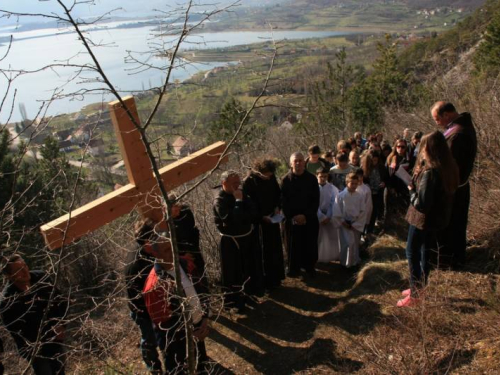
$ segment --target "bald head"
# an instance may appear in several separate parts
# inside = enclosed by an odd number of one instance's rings
[[[437,101],[431,108],[431,114],[436,124],[440,127],[445,128],[459,116],[453,104],[449,102],[441,101]]]

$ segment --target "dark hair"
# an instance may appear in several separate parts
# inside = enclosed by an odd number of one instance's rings
[[[252,169],[262,174],[265,173],[270,172],[274,174],[276,170],[276,166],[277,164],[275,160],[270,158],[259,158],[254,161]]]
[[[23,261],[24,263],[24,259],[18,254],[13,254],[8,257],[4,257],[1,261],[1,271],[3,275],[11,276],[10,275],[10,265],[19,261]]]
[[[394,143],[394,144],[393,148],[390,154],[388,155],[387,160],[387,165],[389,165],[393,162],[391,161],[398,156],[397,151],[397,144],[400,143],[404,143],[406,148],[408,147],[408,145],[407,141],[403,138],[397,138]]]
[[[339,151],[347,148],[349,149],[351,148],[350,144],[348,144],[345,140],[341,140],[337,142],[337,152],[339,152]]]
[[[363,169],[361,168],[357,168],[355,171],[356,175],[363,177],[364,173]]]
[[[450,194],[454,193],[459,184],[459,171],[455,160],[442,133],[438,131],[435,131],[424,136],[421,141],[419,154],[418,156],[414,175],[418,175],[421,171],[432,168],[437,170],[441,178],[444,190]],[[424,162],[424,151],[427,156]]]
[[[437,107],[437,111],[436,112],[438,116],[442,116],[445,113],[455,113],[457,112],[455,107],[452,103],[448,102],[447,102]]]
[[[319,146],[317,145],[311,145],[308,149],[308,153],[311,154],[321,154],[321,150]]]
[[[346,182],[351,182],[349,181],[355,180],[359,181],[359,178],[356,172],[350,172],[346,177]]]
[[[342,152],[338,152],[336,156],[337,163],[342,162],[348,162],[348,156],[347,154]]]
[[[418,139],[420,140],[422,138],[423,134],[421,131],[417,131],[412,135],[412,139]]]
[[[324,158],[334,157],[334,155],[332,151],[330,151],[332,150],[328,151],[324,154]]]
[[[136,241],[141,248],[148,242],[154,242],[158,236],[155,231],[155,224],[153,220],[149,218],[145,218],[137,222],[135,226],[135,237]]]
[[[319,174],[324,173],[328,174],[330,170],[326,167],[321,167],[316,170],[316,174]]]

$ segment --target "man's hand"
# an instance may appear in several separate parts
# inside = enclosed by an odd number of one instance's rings
[[[330,218],[326,217],[327,218],[324,218],[321,222],[322,225],[326,225],[326,224],[330,223]]]
[[[301,215],[301,214],[293,217],[293,220],[296,225],[305,225],[306,223],[306,219],[305,215]]]
[[[208,319],[206,318],[205,317],[202,321],[201,326],[194,330],[193,334],[194,336],[197,340],[202,341],[208,336],[210,330],[208,324]]]
[[[242,190],[238,189],[233,192],[234,199],[235,198],[237,200],[241,200],[243,199],[243,195]]]
[[[347,229],[352,229],[352,225],[344,221],[342,222],[342,226],[346,228]]]
[[[385,182],[381,182],[379,185],[379,188],[385,188],[386,185]]]

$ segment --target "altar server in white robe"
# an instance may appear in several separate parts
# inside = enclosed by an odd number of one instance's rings
[[[365,203],[363,195],[356,191],[359,183],[359,179],[355,172],[347,174],[346,183],[346,188],[338,195],[336,203],[334,207],[333,218],[340,225],[340,242],[341,246],[340,263],[345,267],[349,268],[357,265],[360,261],[359,250],[360,237],[366,221],[365,214]]]
[[[332,220],[333,210],[339,191],[335,186],[328,182],[329,172],[329,168],[319,168],[316,173],[320,191],[320,203],[318,211],[319,226],[318,247],[318,262],[325,262],[336,261],[340,259],[339,225]]]
[[[356,172],[358,179],[358,186],[356,190],[358,192],[362,195],[365,203],[364,211],[364,215],[363,215],[365,219],[363,233],[364,234],[366,233],[366,229],[369,223],[373,209],[373,206],[371,190],[368,184],[364,183],[363,175],[363,171],[360,167]]]

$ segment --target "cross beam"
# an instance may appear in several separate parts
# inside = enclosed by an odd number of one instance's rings
[[[44,225],[40,229],[48,247],[53,250],[71,242],[128,213],[134,209],[138,210],[143,217],[148,217],[160,223],[163,218],[163,206],[156,180],[152,172],[152,167],[139,131],[137,130],[119,101],[109,103],[110,114],[120,149],[126,167],[129,184],[118,189]],[[217,142],[184,158],[166,166],[160,170],[161,178],[168,192],[215,167],[226,145],[222,142]],[[128,96],[122,100],[139,125],[139,120],[133,96]],[[227,156],[222,161],[227,162]]]

